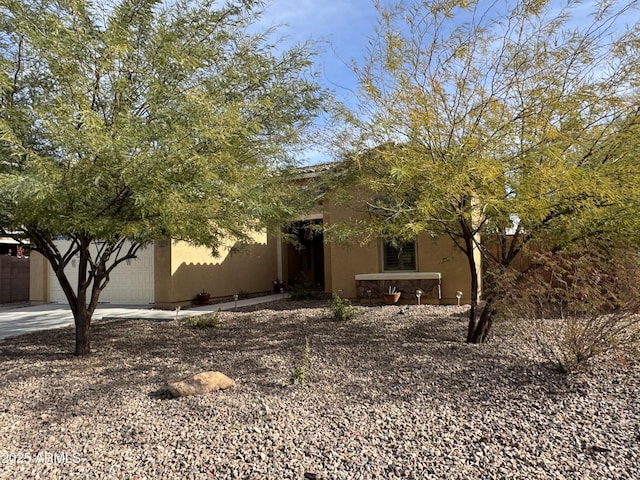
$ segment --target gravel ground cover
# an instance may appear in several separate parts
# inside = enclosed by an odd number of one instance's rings
[[[329,319],[322,303],[279,302],[250,311],[219,313],[219,326],[200,330],[170,321],[104,319],[93,325],[93,355],[87,358],[73,358],[73,329],[58,329],[0,341],[0,479],[407,479],[640,479],[640,365],[634,359],[618,357],[599,360],[586,375],[567,376],[551,371],[529,346],[499,326],[489,344],[465,345],[466,313],[465,307],[415,306],[359,307],[362,314],[353,321],[339,323]],[[207,370],[220,370],[237,381],[237,388],[222,392],[174,399],[167,392],[165,382]],[[291,385],[291,372],[302,365],[306,342],[309,346],[309,364],[303,385]]]

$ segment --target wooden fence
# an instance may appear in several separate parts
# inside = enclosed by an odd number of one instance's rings
[[[25,302],[29,301],[29,288],[30,262],[28,257],[20,257],[4,255],[0,257],[0,303],[4,303]]]

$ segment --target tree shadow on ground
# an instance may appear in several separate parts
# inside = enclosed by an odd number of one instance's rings
[[[30,408],[45,411],[52,405],[76,405],[95,395],[111,394],[109,402],[128,392],[141,392],[153,401],[170,399],[165,382],[207,370],[220,370],[238,380],[239,388],[249,388],[257,397],[288,395],[291,371],[302,363],[305,343],[309,342],[311,361],[307,374],[309,395],[318,397],[335,390],[347,391],[351,402],[411,401],[413,397],[437,391],[454,404],[461,402],[490,403],[492,388],[511,389],[516,400],[527,392],[542,394],[560,389],[564,376],[540,375],[540,365],[500,350],[500,345],[467,345],[463,341],[466,330],[466,318],[443,309],[426,314],[417,308],[366,307],[354,321],[337,322],[329,318],[326,310],[315,305],[291,310],[269,309],[257,311],[219,313],[219,326],[199,329],[173,321],[129,320],[106,319],[95,322],[92,328],[94,354],[83,359],[71,356],[74,329],[66,328],[31,334],[5,341],[0,347],[5,394],[15,385],[45,382],[52,388],[34,390],[34,401]],[[55,388],[57,378],[73,378],[75,387],[64,391]],[[62,410],[59,415],[70,414]]]

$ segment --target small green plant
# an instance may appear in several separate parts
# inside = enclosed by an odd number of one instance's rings
[[[392,295],[398,292],[396,286],[390,285],[387,292],[388,294]]]
[[[250,293],[244,290],[240,290],[238,293],[238,298],[241,299],[249,299],[250,297]]]
[[[207,328],[214,328],[219,326],[220,324],[219,312],[214,312],[216,313],[204,315],[185,318],[182,322],[182,324],[189,327],[194,328],[202,329]]]
[[[307,283],[303,284],[291,285],[289,295],[289,300],[293,301],[318,300],[318,292],[311,287]]]
[[[328,309],[330,317],[337,321],[348,321],[354,319],[358,314],[358,310],[352,305],[348,299],[341,298],[339,295],[334,294],[328,305]]]
[[[291,373],[290,377],[290,381],[292,385],[300,385],[304,384],[307,372],[310,367],[311,363],[311,350],[309,342],[307,337],[305,337],[305,344],[300,364],[294,367]]]
[[[306,275],[302,274],[291,283],[289,290],[289,300],[293,301],[316,300],[318,299],[318,293],[313,283]]]

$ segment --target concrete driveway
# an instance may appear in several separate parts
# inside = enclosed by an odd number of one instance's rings
[[[37,331],[74,325],[72,312],[68,306],[60,304],[46,304],[38,306],[22,306],[16,305],[4,307],[0,306],[0,340]],[[137,318],[167,320],[195,316],[222,310],[233,310],[236,306],[236,302],[228,302],[204,306],[181,308],[180,311],[155,309],[148,306],[99,305],[94,314],[93,319],[110,318]],[[251,306],[283,299],[282,295],[278,294],[239,300],[237,300],[237,307]]]

